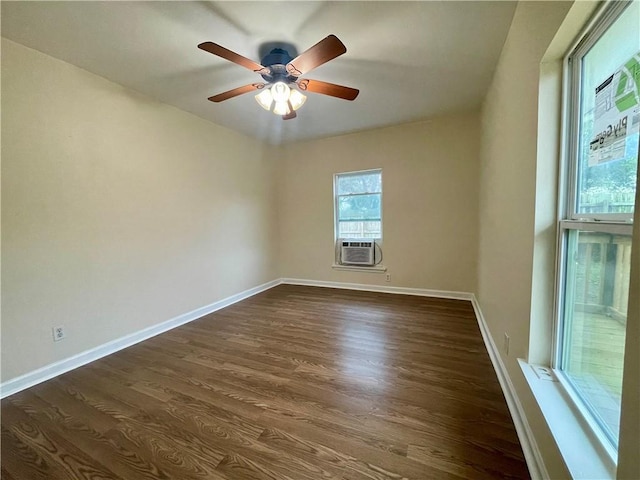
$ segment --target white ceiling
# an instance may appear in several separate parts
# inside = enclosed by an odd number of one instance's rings
[[[120,84],[213,122],[275,144],[329,136],[418,120],[448,112],[479,107],[488,87],[515,9],[515,2],[456,1],[326,2],[189,2],[64,2],[1,1],[2,36],[78,66]],[[300,53],[330,34],[335,34],[348,47],[345,54],[302,77],[340,84],[360,89],[360,96],[353,102],[311,93],[295,119],[287,121],[260,108],[251,93],[216,104],[208,101],[206,97],[262,79],[257,74],[196,48],[202,41],[212,41],[260,63],[258,47],[264,41],[285,41],[293,43]]]

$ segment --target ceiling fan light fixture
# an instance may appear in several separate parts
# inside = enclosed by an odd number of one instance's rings
[[[255,98],[259,105],[266,110],[269,111],[273,102],[273,97],[270,89],[263,89],[260,93],[255,96]]]
[[[218,103],[257,90],[261,90],[255,97],[260,106],[266,110],[282,116],[284,121],[298,117],[296,111],[306,102],[306,96],[300,92],[308,91],[346,100],[353,100],[358,96],[359,90],[326,82],[299,78],[308,72],[345,53],[347,48],[334,34],[328,36],[299,55],[293,45],[280,42],[270,42],[261,46],[260,55],[263,57],[260,64],[213,42],[204,42],[198,45],[200,49],[241,66],[261,76],[267,83],[252,83],[209,97],[208,100]]]
[[[290,87],[285,83],[280,81],[273,84],[271,88],[271,92],[274,102],[288,102],[291,91]]]
[[[287,101],[276,101],[274,106],[273,113],[277,115],[286,115],[290,113],[291,111],[290,109]]]
[[[291,107],[294,111],[299,109],[305,102],[307,97],[297,90],[293,89],[291,89],[289,100]]]

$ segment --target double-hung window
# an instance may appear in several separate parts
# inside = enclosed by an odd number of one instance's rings
[[[632,244],[632,224],[637,177],[640,115],[640,0],[624,2],[610,2],[567,58],[568,88],[566,103],[568,113],[566,175],[560,193],[564,211],[559,223],[559,264],[557,311],[557,331],[554,364],[561,380],[600,437],[617,450],[620,415],[623,363],[629,291],[631,250],[640,247]]]
[[[334,174],[335,224],[335,238],[367,238],[382,239],[382,169],[371,170]]]

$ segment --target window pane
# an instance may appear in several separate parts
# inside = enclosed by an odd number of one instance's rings
[[[631,236],[571,230],[568,233],[567,268],[564,315],[562,369],[616,446],[619,430],[620,404],[630,271]]]
[[[379,221],[381,218],[380,210],[381,194],[364,194],[366,195],[342,196],[338,196],[338,221],[341,222],[351,220],[374,220]]]
[[[638,135],[640,119],[640,2],[636,1],[631,4],[602,36],[582,59],[581,70],[581,103],[579,132],[577,214],[633,213],[638,156]]]
[[[338,231],[338,238],[381,238],[381,221],[351,221],[349,222],[339,222]]]
[[[335,217],[337,238],[369,238],[382,239],[382,231],[381,210],[382,174],[381,170],[369,170],[335,175]]]
[[[338,178],[337,195],[368,193],[378,193],[382,191],[381,178],[381,174],[380,170],[375,172],[371,172],[350,174],[340,175]]]

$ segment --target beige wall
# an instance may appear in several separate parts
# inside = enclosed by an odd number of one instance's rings
[[[475,112],[436,118],[432,120],[285,146],[282,150],[280,174],[280,256],[283,277],[328,281],[471,292],[475,290],[477,230],[477,188],[479,136],[479,116]],[[383,262],[391,276],[391,283],[385,283],[385,275],[334,270],[334,233],[333,174],[382,167],[383,188]]]
[[[632,257],[629,306],[628,311],[625,351],[624,371],[620,431],[619,456],[617,479],[622,480],[634,480],[640,478],[640,415],[640,275],[640,224],[640,208],[636,208],[634,216],[633,250]],[[640,189],[636,190],[635,206],[640,205]]]
[[[489,92],[482,111],[482,145],[480,187],[480,225],[478,291],[479,303],[496,344],[501,345],[504,332],[511,336],[510,352],[501,354],[544,459],[550,478],[570,478],[539,409],[515,359],[523,358],[542,363],[549,362],[554,268],[557,165],[559,147],[559,62],[595,5],[576,4],[566,19],[571,2],[521,2],[518,6]],[[638,306],[635,302],[635,320],[630,310],[627,349],[634,352],[626,358],[623,397],[622,423],[631,421],[635,427],[621,429],[619,478],[638,478],[638,340]],[[550,51],[546,51],[555,35]],[[638,279],[634,277],[637,292]]]
[[[504,333],[510,335],[510,353],[500,352],[542,453],[551,478],[568,478],[568,474],[550,433],[517,363],[517,358],[528,358],[532,285],[534,244],[536,227],[536,200],[538,100],[540,65],[543,55],[564,17],[570,4],[563,2],[523,2],[518,5],[490,90],[485,100],[482,115],[482,144],[480,186],[480,220],[477,297],[484,316],[496,344],[501,346]],[[552,176],[549,181],[556,182]]]
[[[274,164],[267,149],[260,143],[143,96],[63,62],[3,39],[2,55],[2,382],[279,277],[274,249],[277,220]],[[51,331],[53,325],[65,325],[68,338],[54,344]]]
[[[475,290],[477,229],[477,171],[479,139],[478,113],[461,114],[418,123],[283,147],[270,147],[133,92],[66,63],[4,39],[2,43],[2,232],[2,382],[282,276],[287,277],[471,292]],[[384,260],[393,281],[386,283],[383,276],[333,270],[333,172],[383,167],[384,189]],[[62,342],[52,342],[51,327],[64,324],[68,337]],[[307,254],[309,242],[317,246]]]

